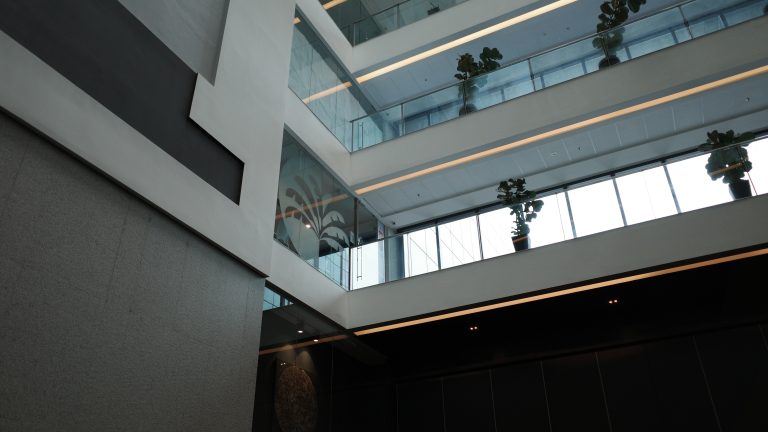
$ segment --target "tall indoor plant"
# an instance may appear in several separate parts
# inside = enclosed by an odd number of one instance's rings
[[[715,130],[707,133],[708,141],[697,148],[701,151],[711,151],[705,167],[709,176],[714,181],[722,178],[723,183],[728,184],[731,195],[734,199],[746,198],[752,195],[749,181],[743,178],[752,168],[752,164],[749,160],[746,145],[756,137],[752,132],[737,134],[732,130],[722,133]]]
[[[625,23],[629,16],[629,12],[637,13],[646,0],[609,0],[602,3],[600,7],[601,13],[598,17],[599,21],[596,28],[598,35],[592,42],[595,48],[604,52],[606,56],[599,63],[600,69],[616,64],[620,63],[619,59],[616,55],[616,49],[621,46],[623,39],[624,28],[620,27]]]
[[[543,208],[543,201],[536,199],[537,192],[527,190],[525,186],[526,182],[524,178],[518,178],[501,181],[497,189],[498,194],[497,197],[503,204],[511,209],[510,214],[514,216],[514,225],[512,231],[513,236],[512,239],[516,252],[530,248],[530,240],[529,236],[530,232],[529,222],[536,218],[537,214]]]
[[[472,54],[464,53],[458,57],[456,70],[461,73],[458,73],[453,76],[460,81],[459,92],[463,103],[458,115],[464,115],[477,109],[471,102],[474,98],[477,91],[485,84],[487,77],[480,76],[496,69],[500,66],[497,60],[501,60],[503,56],[497,48],[492,48],[484,47],[479,56],[480,60],[476,62]]]

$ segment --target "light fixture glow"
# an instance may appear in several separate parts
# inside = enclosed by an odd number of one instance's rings
[[[333,0],[323,5],[323,8],[327,10],[332,8],[338,5],[346,2],[348,0]]]
[[[311,225],[309,224],[305,224],[305,226],[307,229],[311,228]]]
[[[313,343],[314,342],[316,343],[320,341],[317,339],[313,339]]]
[[[371,185],[357,189],[356,193],[361,195],[376,190],[470,162],[478,160],[542,140],[555,137],[623,116],[644,110],[681,99],[760,75],[768,72],[768,64],[748,71],[665,96],[575,123],[530,137],[466,156]]]
[[[501,30],[523,22],[578,1],[579,0],[559,0],[547,5],[496,24],[428,50],[373,71],[356,78],[359,84],[369,80],[438,54],[461,45],[475,40]]]
[[[768,248],[761,249],[684,265],[653,271],[575,287],[567,289],[515,299],[494,304],[482,306],[418,319],[355,331],[354,335],[359,336],[407,327],[462,316],[543,300],[630,282],[646,279],[714,265],[768,254]]]
[[[303,330],[298,330],[297,333],[302,334],[303,334]]]
[[[352,86],[351,82],[345,82],[328,89],[318,92],[301,100],[304,104],[308,104],[311,102],[336,93],[340,91],[351,87]]]

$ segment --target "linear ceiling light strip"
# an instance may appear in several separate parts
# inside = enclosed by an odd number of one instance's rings
[[[503,302],[444,314],[362,330],[353,333],[358,336],[386,331],[458,317],[532,302],[606,287],[680,272],[768,254],[768,248],[762,249],[685,265],[604,281],[548,293]]]
[[[356,78],[358,83],[362,83],[419,61],[480,38],[501,30],[534,18],[570,4],[579,0],[559,0],[550,4],[499,23],[428,50],[368,73]]]
[[[671,102],[760,75],[768,72],[768,65],[767,65],[676,93],[582,121],[520,140],[430,167],[371,185],[357,189],[356,194],[363,194],[386,187],[423,176],[487,157],[535,142],[565,134],[616,118]]]
[[[338,5],[346,2],[348,0],[333,0],[329,2],[324,4],[323,7],[324,9],[328,10]]]
[[[346,335],[336,335],[317,339],[317,342],[314,340],[293,344],[289,344],[278,347],[261,350],[259,351],[259,355],[262,355],[292,350],[312,345],[316,345],[321,343],[325,343],[337,341],[346,339],[349,337]]]

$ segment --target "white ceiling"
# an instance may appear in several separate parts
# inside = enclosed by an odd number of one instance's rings
[[[581,179],[599,173],[662,157],[683,150],[691,149],[705,140],[705,131],[711,128],[746,130],[768,127],[768,76],[764,75],[604,123],[553,139],[543,141],[464,165],[367,193],[362,198],[389,226],[401,227],[494,202],[496,186],[501,179],[525,175],[531,188],[542,189]]]
[[[534,19],[497,32],[485,37],[365,82],[361,87],[374,106],[381,109],[449,85],[455,82],[456,60],[459,55],[466,52],[472,53],[476,58],[483,47],[497,47],[504,56],[502,65],[511,63],[565,43],[594,33],[601,0],[581,0]],[[636,19],[675,3],[680,0],[653,0],[645,5],[641,13],[630,19]],[[431,25],[428,18],[411,25]],[[464,8],[472,7],[472,0],[457,6]],[[511,16],[500,16],[497,22],[503,21]],[[361,44],[355,49],[365,49],[365,44]],[[458,34],[466,29],[456,29]]]

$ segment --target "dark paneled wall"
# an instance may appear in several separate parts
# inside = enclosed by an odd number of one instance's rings
[[[404,383],[397,385],[397,431],[486,431],[507,432],[548,431],[555,432],[606,431],[618,432],[651,431],[768,431],[768,351],[760,326],[748,326],[715,332],[507,366],[468,374]]]
[[[711,332],[513,364],[471,372],[398,382],[384,368],[367,366],[328,346],[302,351],[295,358],[311,358],[315,376],[321,415],[316,431],[481,432],[597,432],[760,431],[768,430],[768,351],[763,328],[756,324]],[[278,356],[266,356],[261,358],[254,430],[280,430],[272,424],[270,395],[274,371],[269,369]]]

